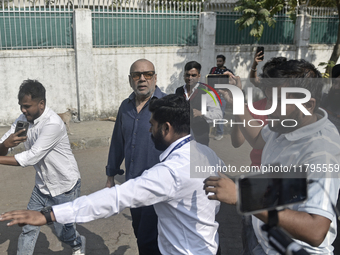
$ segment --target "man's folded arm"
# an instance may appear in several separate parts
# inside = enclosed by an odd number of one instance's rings
[[[58,143],[62,137],[61,126],[56,123],[50,123],[46,125],[41,131],[37,139],[32,147],[28,150],[15,155],[15,158],[21,166],[25,167],[28,166],[32,166],[36,164],[50,152]]]

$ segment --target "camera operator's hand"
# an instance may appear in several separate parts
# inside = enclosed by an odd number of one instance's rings
[[[219,90],[218,92],[222,95],[227,102],[232,105],[233,101],[233,98],[231,93],[230,90]],[[242,90],[242,86],[240,77],[238,76],[230,76],[229,79],[229,84],[234,85]]]
[[[237,86],[238,88],[242,89],[242,87],[241,80],[239,76],[232,76],[234,77],[230,77],[229,81],[229,85],[230,84]]]
[[[4,146],[8,149],[14,147],[27,140],[27,136],[24,136],[20,137],[19,135],[24,132],[25,132],[25,129],[22,129],[17,132],[10,135],[3,143]]]
[[[193,117],[195,117],[202,116],[202,115],[201,111],[197,110],[198,109],[193,109]]]
[[[111,188],[111,187],[115,186],[115,183],[114,176],[107,176],[107,181],[105,187]]]
[[[230,79],[231,78],[235,78],[235,77],[230,71],[226,71],[222,74],[224,75],[228,75]]]
[[[215,194],[213,195],[209,195],[208,198],[212,200],[217,200],[228,204],[235,205],[237,201],[237,195],[236,186],[234,182],[233,181],[222,174],[218,173],[220,177],[215,176],[211,176],[204,180],[204,188],[207,195],[210,192]]]
[[[257,75],[257,66],[259,63],[259,62],[263,61],[262,57],[264,56],[263,52],[261,51],[257,53],[255,53],[255,55],[254,60],[251,68],[250,75],[250,82],[256,87],[260,86],[261,82],[261,80]]]
[[[260,61],[261,62],[263,61],[264,53],[261,51],[257,53],[255,53],[254,60],[252,67],[253,69],[257,69],[256,68]]]

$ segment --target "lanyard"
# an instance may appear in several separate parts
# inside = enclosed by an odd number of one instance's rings
[[[183,140],[174,147],[170,152],[161,162],[164,162],[169,156],[172,152],[180,148],[185,144],[189,142],[191,140],[191,136],[187,137],[187,138]]]

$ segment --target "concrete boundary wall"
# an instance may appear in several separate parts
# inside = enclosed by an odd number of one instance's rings
[[[92,30],[89,20],[91,19],[90,10],[75,10],[74,27],[75,49],[10,50],[6,51],[0,51],[0,93],[1,109],[0,114],[0,125],[9,125],[21,114],[18,104],[17,95],[20,84],[27,78],[39,80],[47,89],[47,105],[57,112],[65,112],[67,108],[76,108],[80,115],[81,120],[87,120],[116,115],[120,104],[132,91],[128,83],[129,66],[136,60],[142,58],[148,59],[155,64],[158,82],[158,86],[166,93],[173,93],[177,87],[183,85],[183,69],[186,62],[193,60],[199,61],[202,65],[202,82],[206,81],[205,76],[215,64],[215,55],[220,54],[226,55],[226,66],[232,70],[243,79],[248,78],[256,47],[252,45],[215,46],[214,42],[216,26],[215,27],[216,14],[209,12],[200,14],[199,33],[199,45],[187,47],[145,47],[92,49]],[[265,61],[273,57],[282,56],[292,59],[303,58],[317,66],[321,62],[327,62],[333,49],[333,45],[312,45],[308,43],[309,34],[305,31],[301,37],[299,32],[295,33],[295,45],[265,45]],[[298,24],[306,24],[308,18]],[[263,61],[258,68],[263,67]]]

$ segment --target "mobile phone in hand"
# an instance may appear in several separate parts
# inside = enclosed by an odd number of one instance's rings
[[[281,173],[261,173],[261,172],[255,175],[246,175],[240,177],[237,181],[238,200],[237,209],[241,214],[249,215],[270,210],[283,208],[292,204],[301,203],[307,199],[307,176],[306,172],[297,173],[299,178],[283,178],[283,176],[288,176]]]
[[[29,123],[25,121],[19,121],[21,120],[17,121],[15,132],[16,133],[21,130],[24,129],[25,129],[25,131],[19,134],[19,135],[17,136],[22,137],[27,135],[27,131],[29,126]]]
[[[260,60],[264,60],[264,47],[262,46],[258,46],[257,49],[256,54],[260,52],[263,52],[261,53],[262,57],[260,59]]]

